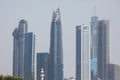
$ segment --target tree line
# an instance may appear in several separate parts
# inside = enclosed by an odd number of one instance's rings
[[[19,77],[15,77],[8,75],[6,76],[0,75],[0,80],[23,80],[23,79]],[[31,80],[35,80],[32,78],[28,79]]]

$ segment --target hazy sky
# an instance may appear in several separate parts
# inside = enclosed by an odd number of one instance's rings
[[[53,10],[55,10],[59,7],[58,6],[60,7],[62,24],[63,40],[64,60],[64,73],[65,77],[75,76],[75,31],[76,25],[84,24],[89,26],[90,20],[93,15],[93,9],[95,5],[96,7],[96,16],[98,16],[100,20],[102,19],[111,20],[111,27],[110,25],[111,33],[111,39],[110,37],[111,43],[111,48],[110,46],[111,52],[111,62],[114,63],[120,64],[120,16],[120,0],[0,0],[0,48],[0,74],[4,74],[5,75],[7,74],[12,75],[12,68],[13,48],[13,40],[12,33],[15,28],[18,27],[18,24],[21,19],[26,19],[24,20],[28,21],[28,30],[35,33],[37,38],[37,52],[44,52],[49,51],[50,33],[50,29],[52,14]]]

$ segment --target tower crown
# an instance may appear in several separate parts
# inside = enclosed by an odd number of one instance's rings
[[[60,20],[60,9],[59,8],[55,11],[53,11],[52,21],[55,21]]]

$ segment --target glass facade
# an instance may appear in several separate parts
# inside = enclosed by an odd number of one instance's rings
[[[51,25],[51,29],[50,42],[50,54],[49,69],[49,79],[52,80],[63,80],[63,55],[62,40],[62,28],[61,21],[60,17],[61,19],[60,15],[60,11],[58,7],[57,11],[54,11],[53,13]]]
[[[91,75],[90,77],[91,73],[90,68],[91,67],[90,62],[90,31],[89,27],[81,26],[77,26],[76,29],[76,80],[91,80]]]
[[[49,59],[48,61],[49,57],[48,59],[48,53],[44,52],[45,53],[37,53],[37,69],[36,67],[37,71],[36,69],[37,73],[37,77],[36,80],[41,80],[40,75],[41,69],[42,67],[45,74],[44,80],[45,78],[45,80],[49,80],[48,77],[48,63]]]
[[[110,57],[109,53],[110,55],[109,48],[109,35],[110,37],[109,32],[110,27],[109,20],[100,20],[98,26],[98,77],[103,80],[107,80],[108,69],[107,66],[110,62],[109,57]]]
[[[30,78],[34,78],[34,60],[35,50],[34,52],[35,46],[35,35],[32,33],[26,33],[25,36],[25,48],[24,61],[24,80],[29,80]]]
[[[27,30],[27,21],[23,20],[22,19],[19,23],[19,24],[18,28],[15,29],[13,33],[14,40],[13,45],[13,76],[16,77],[20,77],[24,79],[25,80],[26,80],[33,77],[32,73],[33,71],[32,72],[33,68],[33,64],[34,48],[34,35],[32,33],[28,33]]]
[[[91,18],[91,24],[90,22],[91,30],[91,42],[90,46],[91,50],[91,80],[97,80],[98,76],[98,67],[97,63],[98,65],[97,61],[98,57],[97,59],[98,51],[98,17],[94,16]]]
[[[120,65],[114,64],[108,64],[108,80],[120,80]]]

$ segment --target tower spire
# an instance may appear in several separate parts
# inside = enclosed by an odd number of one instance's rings
[[[94,6],[93,9],[93,16],[96,16],[96,6]]]

